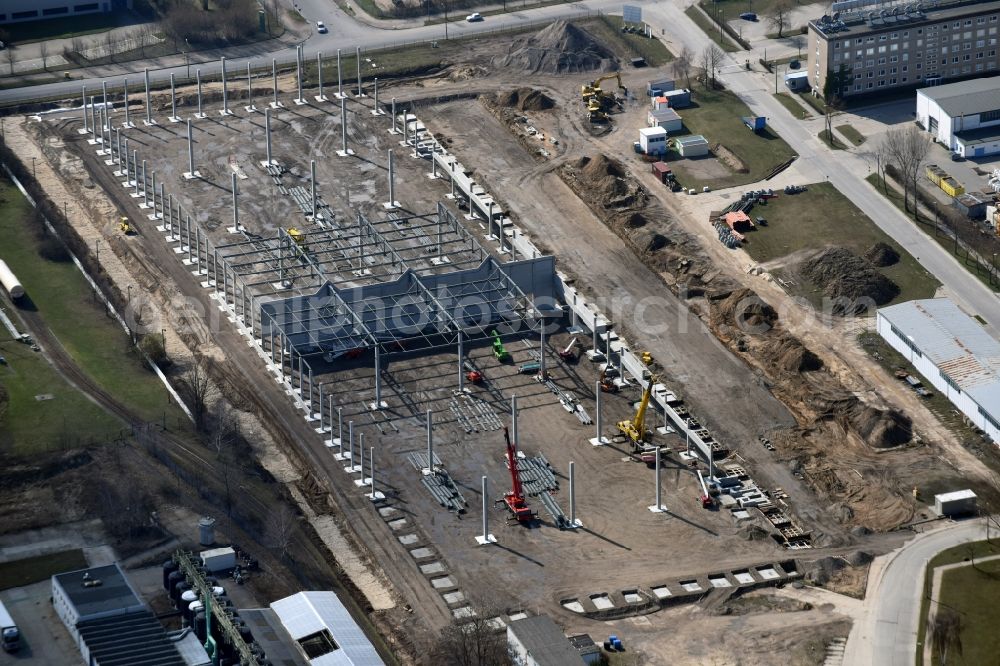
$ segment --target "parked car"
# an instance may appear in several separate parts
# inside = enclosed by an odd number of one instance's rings
[[[801,66],[801,64],[799,60],[791,60],[788,64],[788,68],[794,70],[798,70]]]
[[[483,16],[479,12],[470,14],[466,18],[466,22],[479,22],[484,20]]]
[[[316,26],[317,24],[317,29],[318,33],[323,34],[329,33],[328,32],[328,30],[323,21],[317,21]]]
[[[757,17],[756,13],[750,12],[745,12],[740,14],[740,18],[744,20],[749,21],[756,22],[758,17]]]

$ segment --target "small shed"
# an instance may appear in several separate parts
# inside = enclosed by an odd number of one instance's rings
[[[808,71],[795,71],[797,72],[786,73],[784,80],[786,86],[790,91],[799,92],[808,91],[810,87],[808,76]]]
[[[977,495],[971,490],[967,489],[941,494],[935,495],[935,512],[940,516],[944,516],[949,517],[967,515],[975,513],[977,506]]]
[[[663,92],[661,97],[666,98],[667,106],[671,108],[683,108],[691,105],[692,94],[690,89],[677,89]]]
[[[694,157],[707,155],[709,152],[709,142],[703,135],[691,135],[689,136],[679,137],[675,140],[679,154],[683,157]]]
[[[647,82],[647,95],[651,97],[661,96],[664,92],[668,92],[675,89],[675,81],[671,79],[663,79],[665,80],[651,81]]]
[[[674,110],[670,108],[663,108],[656,110],[649,110],[647,120],[649,127],[660,127],[664,129],[668,132],[680,132],[683,127],[683,123],[679,114]]]
[[[582,666],[586,663],[583,657],[550,617],[542,615],[525,618],[510,622],[507,627],[507,638],[509,650],[515,663],[525,666]]]
[[[639,138],[640,148],[643,153],[651,155],[664,154],[667,150],[667,131],[660,127],[648,127],[639,129]]]
[[[986,209],[988,201],[986,198],[972,193],[965,193],[958,196],[953,199],[954,206],[963,214],[970,219],[981,220],[986,217]]]
[[[660,182],[665,184],[672,181],[674,178],[672,171],[666,162],[659,161],[652,164],[652,171],[656,176]]]

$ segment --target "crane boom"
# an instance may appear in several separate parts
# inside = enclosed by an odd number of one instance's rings
[[[656,377],[651,375],[648,383],[634,417],[630,420],[625,420],[618,422],[618,428],[630,441],[634,447],[641,447],[646,435],[644,424],[645,415],[651,395],[653,385],[656,381]]]
[[[527,504],[524,496],[523,489],[519,474],[517,459],[516,443],[511,442],[508,429],[504,427],[504,433],[507,450],[506,454],[508,466],[512,481],[512,489],[505,494],[502,500],[515,519],[520,523],[531,523],[536,517]]]

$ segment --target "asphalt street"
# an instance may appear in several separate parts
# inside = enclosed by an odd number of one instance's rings
[[[944,528],[921,534],[899,549],[878,558],[873,562],[870,571],[863,612],[855,619],[845,650],[844,663],[853,666],[912,666],[915,662],[916,644],[925,568],[929,560],[942,551],[960,544],[985,538],[985,523],[981,518],[948,525]]]

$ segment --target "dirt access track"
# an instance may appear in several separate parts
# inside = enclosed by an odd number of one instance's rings
[[[540,530],[504,525],[500,511],[492,515],[499,548],[476,548],[479,478],[485,474],[496,497],[508,485],[499,430],[467,434],[455,420],[441,420],[436,450],[472,507],[467,518],[445,511],[428,495],[407,456],[422,449],[424,407],[446,415],[454,382],[454,354],[400,355],[389,361],[383,421],[367,420],[374,367],[362,361],[329,379],[366,442],[378,448],[378,483],[390,502],[379,511],[298,410],[244,338],[223,319],[184,334],[184,344],[212,354],[229,385],[241,387],[280,446],[300,464],[318,496],[330,495],[333,513],[343,518],[354,542],[413,613],[400,619],[401,632],[413,637],[445,626],[468,601],[488,595],[509,609],[548,612],[577,629],[603,634],[606,625],[566,611],[561,600],[649,587],[660,582],[788,559],[788,553],[771,541],[747,541],[727,513],[702,510],[693,476],[674,462],[668,463],[664,500],[670,516],[649,513],[653,485],[650,471],[615,446],[595,448],[586,443],[594,430],[570,418],[546,388],[515,370],[538,344],[532,335],[510,342],[514,365],[497,364],[486,347],[473,348],[469,355],[486,371],[487,387],[473,394],[500,418],[514,393],[522,400],[521,444],[526,455],[544,454],[560,476],[570,460],[577,462],[578,508],[585,530],[560,532],[544,520]],[[907,519],[913,507],[899,511],[902,492],[874,472],[892,459],[907,475],[927,464],[927,448],[876,454],[854,444],[836,461],[854,469],[833,470],[826,490],[816,495],[795,456],[794,441],[773,455],[758,445],[757,438],[795,431],[797,415],[776,398],[763,374],[734,355],[688,307],[708,305],[704,299],[683,300],[664,285],[678,283],[666,270],[650,268],[555,172],[563,163],[612,148],[624,128],[594,139],[579,107],[579,85],[588,78],[538,74],[531,81],[558,102],[556,110],[534,113],[530,120],[560,142],[544,144],[552,160],[540,159],[477,99],[437,100],[471,93],[469,83],[445,76],[395,88],[391,94],[410,106],[444,145],[477,171],[476,176],[535,240],[638,348],[651,351],[668,384],[765,487],[784,489],[794,513],[810,527],[819,548],[808,557],[893,547],[902,537],[851,530],[864,522],[855,512],[827,511],[839,494],[884,491],[890,517],[869,516],[876,528]],[[248,178],[240,185],[247,225],[257,234],[303,220],[289,198],[275,196],[271,180],[254,164],[262,158],[260,115],[220,117],[215,103],[206,106],[212,120],[199,121],[198,165],[206,170],[203,182],[183,183],[187,146],[176,125],[127,130],[187,209],[198,210],[207,235],[222,238],[229,218],[229,166],[239,164]],[[218,313],[218,303],[145,220],[145,213],[77,131],[78,121],[53,118],[22,125],[21,136],[43,146],[74,196],[139,219],[140,234],[114,246],[127,268],[163,308],[180,294],[194,311]],[[387,131],[389,120],[370,115],[370,101],[359,100],[350,139],[358,154],[348,161],[326,156],[338,147],[339,114],[328,104],[296,105],[284,94],[276,156],[300,178],[318,149],[324,199],[341,218],[358,208],[376,219],[387,196],[384,172],[385,149],[397,142]],[[398,200],[417,212],[446,197],[446,185],[427,181],[428,165],[397,150]],[[587,362],[561,363],[552,356],[551,374],[556,385],[575,394],[592,414],[597,368]],[[521,86],[521,78],[510,72],[476,79],[476,87],[486,94]],[[629,415],[635,390],[604,401],[606,422]],[[698,250],[679,222],[654,211],[673,226],[662,231],[672,246]],[[107,217],[84,215],[74,221],[82,233],[114,233]],[[738,284],[733,272],[700,274],[701,285]],[[684,612],[670,611],[647,617],[650,626],[669,626]],[[443,597],[432,582],[443,579],[464,597]],[[562,331],[549,341],[549,352],[572,337]],[[466,219],[467,232],[483,237],[479,222]],[[666,435],[663,445],[682,450],[684,441]],[[830,441],[809,443],[814,459]],[[865,488],[846,484],[851,474],[861,476]],[[486,71],[491,60],[473,63]]]

